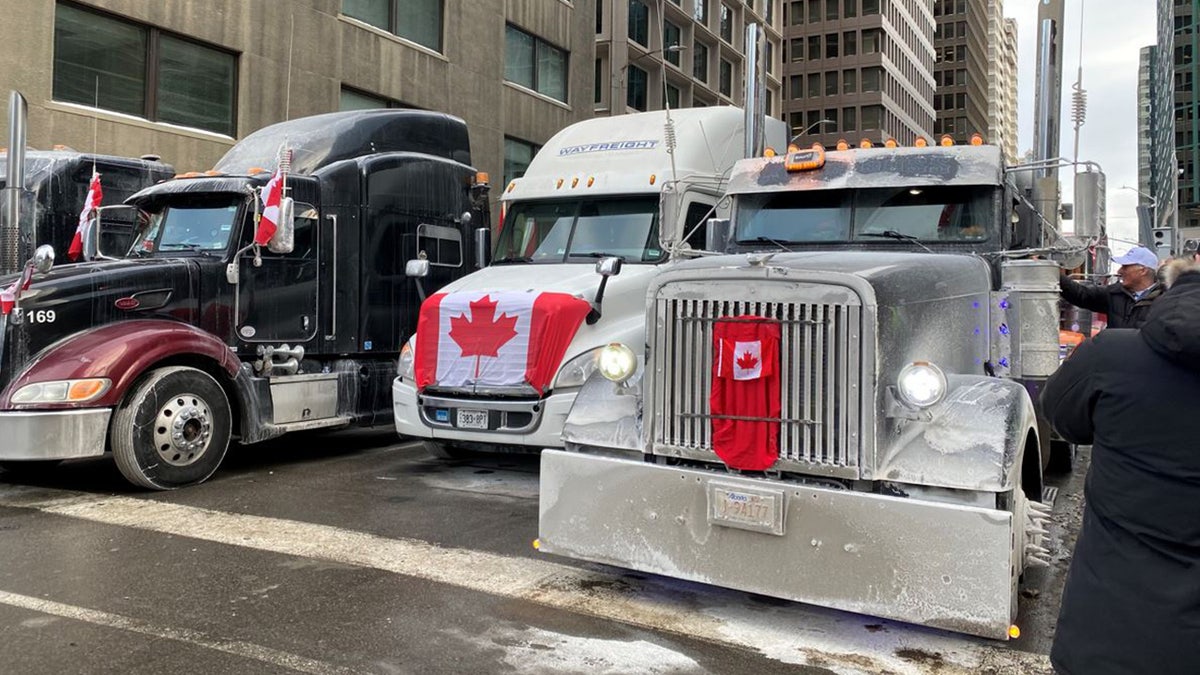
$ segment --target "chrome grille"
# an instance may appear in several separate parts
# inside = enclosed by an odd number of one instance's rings
[[[713,327],[719,318],[743,315],[759,316],[779,321],[781,330],[780,355],[780,393],[781,397],[780,456],[776,468],[857,478],[860,459],[860,444],[861,306],[845,303],[759,302],[659,296],[656,300],[656,319],[651,346],[654,371],[650,390],[654,416],[653,440],[656,452],[714,460],[709,395],[712,383]]]

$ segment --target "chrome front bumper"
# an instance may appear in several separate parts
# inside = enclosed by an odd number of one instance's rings
[[[1016,613],[1017,576],[1012,566],[1014,536],[1012,515],[1006,511],[823,488],[588,454],[547,449],[541,452],[539,546],[545,552],[848,611],[1005,640]],[[753,522],[729,519],[730,500],[771,502],[762,513],[773,516]]]
[[[0,411],[0,461],[26,461],[59,460],[99,456],[104,454],[111,409],[91,409],[55,411]]]
[[[393,382],[393,403],[395,424],[399,436],[433,439],[448,442],[469,442],[527,446],[535,450],[547,447],[562,447],[562,429],[576,397],[576,391],[558,392],[538,401],[505,401],[497,399],[453,399],[419,395],[412,384],[396,377]],[[459,408],[487,411],[490,420],[499,420],[499,424],[487,430],[458,428],[453,421]],[[443,421],[429,416],[427,408],[439,409],[446,416]]]

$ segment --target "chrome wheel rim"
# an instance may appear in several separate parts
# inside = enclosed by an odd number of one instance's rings
[[[161,459],[169,465],[180,467],[188,466],[199,460],[207,450],[211,442],[213,422],[211,408],[203,398],[195,394],[185,393],[173,397],[162,406],[155,417],[153,438],[156,451]]]

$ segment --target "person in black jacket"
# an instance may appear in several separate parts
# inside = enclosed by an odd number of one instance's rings
[[[1082,344],[1048,381],[1038,400],[1045,417],[1068,442],[1093,445],[1091,466],[1086,479],[1083,522],[1066,582],[1051,657],[1052,665],[1063,675],[1096,675],[1139,673],[1159,675],[1194,675],[1200,672],[1200,441],[1195,420],[1200,412],[1200,259],[1172,262],[1164,272],[1170,289],[1155,301],[1141,330],[1106,330]]]
[[[1060,289],[1063,299],[1075,306],[1107,314],[1107,328],[1138,328],[1146,320],[1151,304],[1164,291],[1157,281],[1158,257],[1146,247],[1135,246],[1122,256],[1113,257],[1112,261],[1120,265],[1117,273],[1119,281],[1106,286],[1093,286],[1081,284],[1063,275],[1060,279]]]

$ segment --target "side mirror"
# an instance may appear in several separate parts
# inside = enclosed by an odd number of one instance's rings
[[[482,269],[490,263],[491,253],[491,232],[490,228],[485,227],[474,230],[475,239],[474,243],[475,249],[475,262],[477,269]]]
[[[288,254],[294,250],[295,218],[295,203],[291,197],[286,197],[281,200],[278,227],[268,243],[267,247],[272,253],[281,254]]]
[[[36,271],[42,274],[48,273],[53,267],[55,259],[55,252],[52,246],[48,245],[40,245],[35,251],[33,258],[33,263]]]
[[[136,238],[142,234],[148,215],[137,207],[125,205],[100,206],[86,227],[83,238],[83,260],[111,260],[128,253]]]
[[[730,229],[730,219],[712,218],[707,221],[706,228],[705,248],[709,251],[718,252],[724,252],[727,248],[729,243]]]
[[[622,269],[623,260],[618,257],[607,257],[597,261],[595,269],[596,273],[605,278],[618,275]]]
[[[405,271],[406,275],[411,278],[421,279],[428,276],[430,269],[430,262],[426,259],[415,259],[407,261]]]

